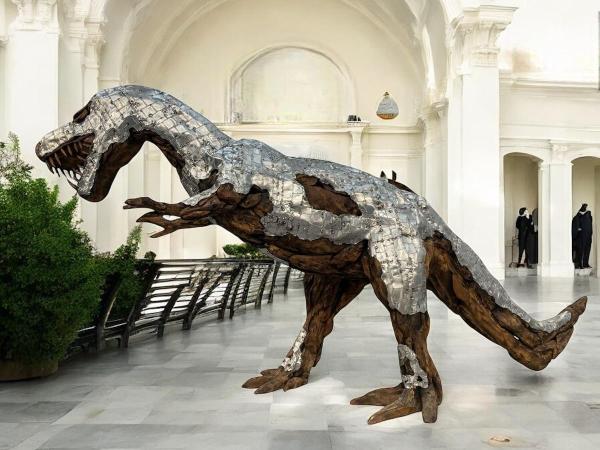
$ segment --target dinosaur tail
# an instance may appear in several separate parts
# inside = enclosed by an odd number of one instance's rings
[[[472,249],[446,228],[443,233],[439,230],[426,240],[428,276],[427,283],[429,289],[454,312],[462,317],[464,321],[488,339],[505,348],[512,358],[529,368],[535,370],[541,370],[562,352],[572,335],[574,325],[585,310],[587,298],[583,297],[567,307],[555,317],[542,321],[535,320],[512,300],[502,286],[488,271]]]

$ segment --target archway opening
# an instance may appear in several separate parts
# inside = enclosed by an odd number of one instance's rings
[[[537,275],[537,267],[539,259],[539,204],[538,171],[539,159],[529,154],[512,153],[504,157],[503,165],[504,187],[504,244],[506,268],[506,276],[522,276]]]
[[[594,157],[582,157],[573,160],[572,174],[572,251],[574,264],[578,275],[598,275],[598,267],[600,252],[598,245],[598,228],[593,218],[596,212],[600,210],[600,158]],[[581,211],[584,203],[587,205],[585,209],[590,212]]]

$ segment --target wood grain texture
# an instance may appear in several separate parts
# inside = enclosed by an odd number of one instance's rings
[[[218,224],[243,240],[266,250],[272,255],[305,272],[304,284],[307,312],[304,328],[306,336],[301,348],[302,362],[298,369],[288,372],[282,367],[262,371],[260,375],[250,379],[242,386],[254,389],[257,394],[296,388],[307,383],[311,370],[320,360],[325,337],[332,331],[334,316],[359,294],[366,284],[371,284],[376,295],[388,310],[397,343],[408,347],[416,356],[420,367],[427,375],[429,386],[405,388],[401,383],[396,386],[377,389],[353,400],[352,404],[378,405],[384,407],[369,419],[370,424],[420,411],[424,422],[434,422],[443,396],[441,379],[426,346],[430,320],[427,313],[404,315],[389,307],[386,286],[382,280],[380,262],[369,254],[367,240],[351,245],[336,244],[326,239],[304,240],[292,235],[272,236],[266,234],[260,219],[274,209],[268,192],[255,186],[246,194],[236,193],[231,184],[223,184],[215,193],[194,206],[157,202],[145,197],[127,200],[125,208],[148,208],[152,210],[137,220],[158,225],[164,229],[153,236],[159,236],[183,229]],[[564,349],[573,331],[573,326],[585,309],[586,299],[581,299],[566,309],[571,313],[571,321],[551,334],[536,330],[512,312],[497,305],[494,299],[475,282],[469,270],[460,264],[450,242],[441,235],[437,234],[425,240],[427,285],[452,311],[460,315],[467,324],[492,341],[505,348],[514,359],[529,368],[540,371]],[[346,193],[335,191],[331,186],[315,177],[298,174],[297,181],[304,187],[306,196],[313,207],[337,214],[359,215],[358,206]],[[403,374],[411,374],[411,367],[404,363],[400,369]],[[400,189],[409,189],[395,180],[387,180]]]

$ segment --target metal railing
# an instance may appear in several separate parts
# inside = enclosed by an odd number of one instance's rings
[[[127,318],[111,319],[111,311],[117,299],[121,281],[120,276],[109,277],[101,300],[99,313],[94,323],[80,331],[71,346],[71,352],[81,349],[102,350],[110,340],[117,340],[120,347],[127,347],[131,336],[144,332],[155,333],[158,338],[162,337],[167,323],[181,322],[183,330],[190,330],[195,317],[216,313],[218,319],[224,319],[226,311],[231,319],[240,307],[252,304],[259,309],[264,299],[270,304],[273,300],[275,291],[280,287],[287,294],[291,272],[290,268],[272,260],[226,259],[181,259],[177,260],[157,260],[146,265],[146,269],[140,275],[143,279],[143,294],[132,307]]]

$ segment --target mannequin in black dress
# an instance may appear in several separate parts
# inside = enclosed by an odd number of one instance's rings
[[[572,224],[573,249],[574,253],[574,263],[576,269],[590,268],[589,259],[591,249],[593,229],[593,224],[591,212],[587,208],[588,205],[584,203],[579,210],[577,214],[573,217]]]
[[[519,215],[516,221],[516,227],[518,231],[518,242],[519,246],[518,261],[517,267],[522,267],[526,265],[528,269],[532,267],[528,259],[527,243],[529,234],[533,231],[533,225],[531,217],[525,207],[519,208]],[[525,254],[524,264],[521,262],[524,254]]]

